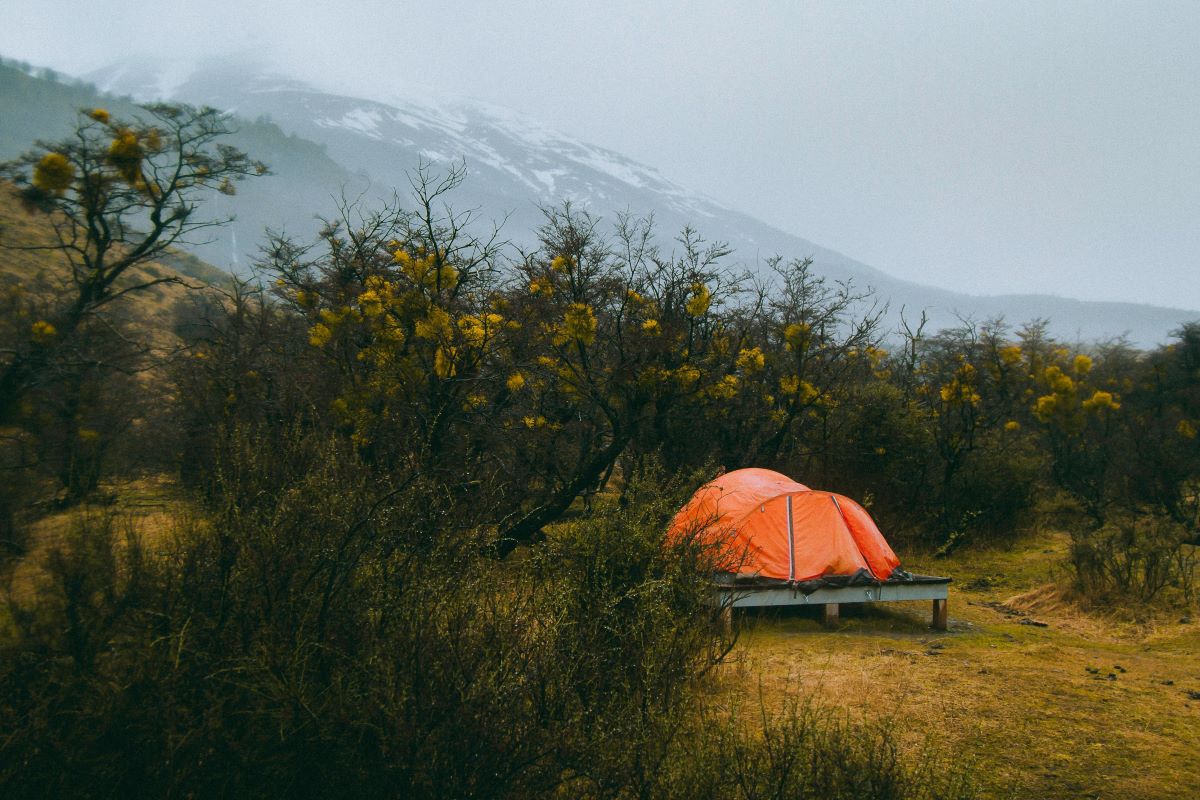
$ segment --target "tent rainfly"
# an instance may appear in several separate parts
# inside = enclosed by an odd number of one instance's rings
[[[777,472],[753,467],[724,474],[700,488],[673,520],[670,531],[671,538],[693,535],[720,546],[718,585],[739,590],[728,594],[732,605],[769,605],[818,602],[826,606],[826,620],[837,619],[837,603],[887,600],[934,599],[934,627],[945,628],[946,578],[913,575],[901,569],[899,560],[865,509],[852,499],[835,493],[813,490]]]

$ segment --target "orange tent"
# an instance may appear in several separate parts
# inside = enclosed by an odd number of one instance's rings
[[[853,500],[838,494],[813,490],[771,470],[752,468],[730,472],[701,487],[677,515],[671,525],[671,538],[697,534],[702,541],[719,543],[726,570],[739,580],[786,581],[796,583],[840,576],[881,582],[907,575],[899,570],[899,561],[866,511]]]

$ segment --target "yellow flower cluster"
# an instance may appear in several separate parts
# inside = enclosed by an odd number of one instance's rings
[[[692,289],[692,295],[685,305],[685,309],[690,316],[695,317],[700,317],[707,313],[711,305],[711,293],[707,286],[702,283],[698,282],[693,284]]]
[[[31,327],[31,331],[34,341],[39,344],[44,344],[50,341],[57,333],[55,326],[49,322],[44,320],[38,320],[33,323]]]
[[[815,386],[807,381],[801,380],[797,375],[790,375],[780,378],[779,385],[781,393],[787,396],[798,396],[799,403],[808,404],[819,398],[820,392]]]
[[[415,326],[416,335],[421,338],[429,340],[447,340],[451,337],[452,327],[450,315],[444,310],[437,306],[430,306],[426,317],[416,321]]]
[[[1104,411],[1114,411],[1120,409],[1120,404],[1110,392],[1100,390],[1096,390],[1091,397],[1083,401],[1082,406],[1085,410],[1097,413]]]
[[[108,161],[113,166],[126,182],[132,185],[140,183],[141,175],[141,165],[144,155],[144,151],[135,132],[129,129],[123,129],[118,131],[110,146],[108,154]]]
[[[75,168],[65,155],[55,152],[50,152],[43,156],[33,168],[32,184],[38,189],[61,196],[74,180]]]
[[[400,267],[403,274],[419,287],[431,291],[451,291],[458,285],[458,271],[452,266],[445,262],[444,254],[436,253],[426,253],[421,250],[414,256],[401,246],[393,252],[393,261]]]
[[[572,303],[564,314],[563,331],[569,338],[577,340],[586,346],[590,345],[595,341],[597,326],[597,322],[592,309],[589,305],[582,303]]]
[[[504,320],[500,315],[488,312],[478,316],[467,315],[459,319],[458,324],[464,343],[474,347],[481,347],[491,340],[504,324]]]
[[[980,402],[981,397],[975,388],[975,369],[970,363],[963,363],[949,382],[940,388],[939,395],[942,402],[952,406],[965,405],[977,406]]]
[[[871,364],[872,368],[877,368],[884,360],[888,356],[887,351],[881,348],[873,346],[870,346],[866,348],[865,352]]]
[[[801,352],[807,349],[810,340],[811,326],[804,322],[788,324],[784,331],[784,338],[788,350]]]
[[[1068,376],[1057,366],[1052,365],[1043,372],[1043,379],[1052,391],[1058,394],[1067,394],[1075,390],[1075,382]]]
[[[88,116],[94,120],[103,124],[108,124],[110,120],[110,114],[106,109],[100,108],[94,108],[89,112]]]
[[[739,388],[739,381],[736,375],[725,375],[718,381],[708,388],[705,393],[714,399],[721,400],[729,400],[735,397]]]
[[[324,323],[317,323],[309,328],[309,341],[311,346],[318,347],[323,347],[331,340],[333,333],[332,329]]]
[[[700,378],[701,374],[700,370],[695,366],[691,364],[683,364],[671,373],[672,377],[676,380],[681,387],[686,388],[690,387]]]
[[[479,347],[483,345],[487,338],[488,332],[483,320],[478,317],[472,315],[468,315],[458,319],[458,325],[464,342],[469,345],[475,347]]]
[[[765,358],[760,348],[756,346],[752,348],[740,350],[735,363],[738,369],[747,374],[754,374],[763,369],[765,365]]]
[[[999,349],[998,354],[1001,362],[1006,366],[1011,367],[1021,362],[1022,357],[1022,349],[1017,345],[1009,345]]]

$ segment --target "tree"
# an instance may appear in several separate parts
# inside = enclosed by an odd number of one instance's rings
[[[212,190],[233,194],[233,181],[267,172],[266,166],[218,140],[232,132],[227,117],[214,109],[162,104],[145,106],[145,114],[119,120],[100,108],[82,112],[72,135],[58,142],[37,142],[31,152],[0,166],[0,175],[12,181],[31,212],[44,214],[52,236],[46,243],[17,243],[0,239],[1,248],[48,252],[66,262],[62,290],[50,297],[30,298],[4,328],[0,351],[0,426],[28,427],[29,407],[25,402],[33,392],[51,389],[67,414],[77,414],[80,398],[95,389],[94,376],[110,371],[130,371],[130,364],[149,347],[122,334],[113,303],[164,283],[182,283],[178,275],[153,275],[134,269],[162,256],[173,245],[189,243],[197,233],[229,221],[205,219],[195,213],[200,200]]]

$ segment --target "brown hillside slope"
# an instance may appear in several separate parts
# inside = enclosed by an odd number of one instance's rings
[[[26,206],[11,184],[0,181],[0,288],[7,289],[19,285],[33,297],[49,300],[58,294],[69,290],[69,265],[64,255],[54,250],[31,250],[26,248],[54,246],[55,239],[46,214]],[[149,333],[151,342],[157,347],[168,347],[177,342],[171,332],[180,303],[191,296],[197,288],[229,282],[228,274],[186,253],[172,250],[168,258],[131,268],[116,284],[116,290],[151,280],[174,277],[179,283],[162,283],[130,295],[114,304],[112,312]]]

